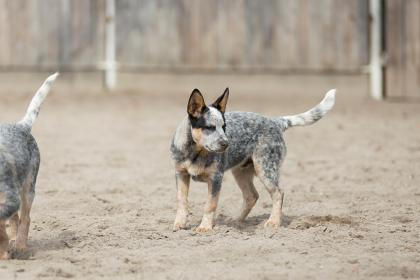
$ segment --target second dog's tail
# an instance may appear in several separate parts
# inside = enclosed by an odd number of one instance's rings
[[[317,105],[311,109],[303,113],[295,115],[287,116],[276,118],[276,120],[281,122],[284,130],[285,130],[293,126],[302,126],[309,125],[314,123],[320,119],[330,110],[331,110],[334,105],[335,101],[335,96],[336,90],[331,88],[326,94],[322,101]]]
[[[27,128],[27,129],[31,130],[34,122],[39,113],[41,105],[48,94],[50,90],[52,84],[56,79],[59,74],[58,72],[54,74],[49,76],[44,82],[35,94],[31,101],[26,113],[22,120],[17,123],[20,124]]]

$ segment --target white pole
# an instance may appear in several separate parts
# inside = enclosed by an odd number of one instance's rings
[[[105,81],[104,79],[106,89],[111,90],[115,89],[116,83],[116,62],[115,58],[116,56],[115,23],[115,0],[106,0],[106,14],[105,21],[106,19],[105,34]]]
[[[381,0],[369,0],[369,6],[371,18],[370,29],[371,38],[370,43],[370,84],[370,91],[372,98],[378,100],[382,100],[384,96],[383,78],[383,74],[382,45],[382,38],[381,5]]]

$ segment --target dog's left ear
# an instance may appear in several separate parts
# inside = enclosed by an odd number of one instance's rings
[[[187,108],[187,111],[189,115],[197,118],[198,117],[202,114],[206,107],[206,105],[203,97],[201,93],[198,89],[194,89],[190,96]]]
[[[229,88],[226,88],[224,92],[212,105],[213,107],[217,108],[220,112],[225,113],[226,109],[226,107],[229,95]]]

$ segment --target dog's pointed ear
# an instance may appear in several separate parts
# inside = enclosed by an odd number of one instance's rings
[[[203,97],[201,93],[198,89],[194,89],[190,96],[188,104],[187,109],[188,114],[194,117],[199,117],[203,112],[206,107],[206,105]]]
[[[226,107],[229,95],[229,88],[226,88],[224,92],[212,105],[213,107],[217,108],[220,112],[225,113],[226,109]]]

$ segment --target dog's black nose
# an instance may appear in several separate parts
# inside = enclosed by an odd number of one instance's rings
[[[224,141],[220,143],[220,146],[224,149],[226,149],[229,145],[227,141]]]

